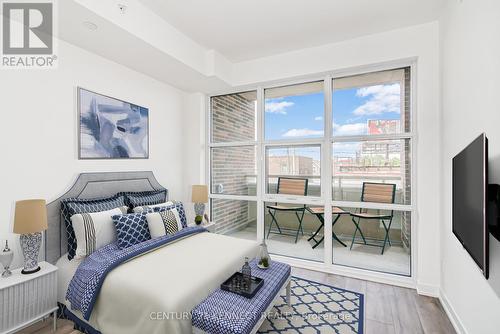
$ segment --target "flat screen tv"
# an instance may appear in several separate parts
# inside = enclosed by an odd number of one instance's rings
[[[453,190],[452,227],[454,235],[455,235],[482,271],[484,276],[488,279],[489,271],[489,238],[487,212],[488,198],[488,141],[484,133],[477,138],[453,158],[452,165]]]

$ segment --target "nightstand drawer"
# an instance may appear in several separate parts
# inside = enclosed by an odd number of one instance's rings
[[[52,312],[57,305],[57,270],[46,270],[30,275],[22,275],[16,271],[10,278],[3,279],[0,291],[0,323],[0,333],[8,332],[23,325]]]

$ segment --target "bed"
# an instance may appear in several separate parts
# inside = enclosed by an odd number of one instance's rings
[[[104,277],[91,311],[84,314],[80,310],[74,309],[66,297],[67,290],[75,274],[85,266],[85,260],[74,259],[69,261],[66,255],[66,236],[60,212],[61,200],[71,197],[82,198],[93,198],[109,196],[124,191],[143,191],[163,189],[151,172],[123,172],[119,173],[91,173],[81,174],[75,183],[63,196],[48,204],[49,226],[45,240],[46,260],[58,266],[58,302],[66,307],[67,316],[90,333],[192,333],[189,312],[207,296],[219,287],[224,280],[241,267],[246,257],[252,258],[256,256],[258,249],[258,242],[245,240],[214,234],[194,228],[187,228],[186,233],[177,239],[160,244],[132,256],[108,272]]]

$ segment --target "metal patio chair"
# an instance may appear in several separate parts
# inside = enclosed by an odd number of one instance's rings
[[[276,203],[273,205],[268,205],[267,208],[272,220],[271,221],[266,238],[269,238],[269,233],[285,234],[282,230],[286,230],[278,225],[277,212],[294,212],[298,220],[299,225],[295,233],[295,243],[297,243],[299,232],[303,233],[302,224],[306,208],[306,205],[300,206],[287,206]],[[277,194],[304,196],[307,196],[308,184],[308,179],[297,178],[279,177],[277,187]],[[272,231],[273,223],[276,225],[278,232]],[[290,234],[286,234],[288,235],[294,235]]]
[[[390,214],[372,214],[367,212],[367,209],[359,209],[359,212],[355,213],[351,213],[351,219],[355,226],[355,232],[354,232],[350,248],[352,251],[352,247],[355,242],[355,238],[358,230],[362,238],[364,244],[372,246],[382,247],[381,255],[383,255],[387,242],[391,246],[392,246],[389,235],[390,230],[393,219],[394,210],[390,210]],[[361,202],[371,202],[378,203],[393,204],[395,200],[396,186],[395,184],[364,182],[362,188]],[[363,220],[381,221],[385,231],[384,241],[382,245],[376,244],[368,244],[364,235],[360,227],[360,221]]]

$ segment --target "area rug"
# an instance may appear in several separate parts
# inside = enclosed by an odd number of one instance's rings
[[[354,333],[363,334],[364,300],[363,294],[334,287],[297,277],[292,277],[291,286],[291,308],[287,305],[285,292],[279,299],[277,303],[257,333],[289,334],[294,333],[316,333],[327,334],[332,333],[343,334]]]

